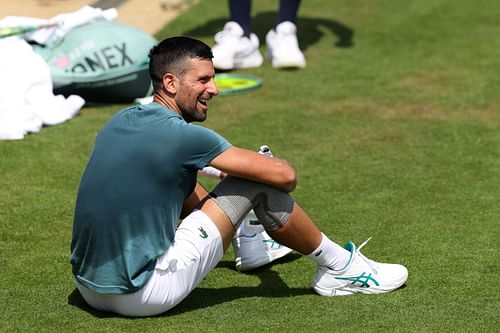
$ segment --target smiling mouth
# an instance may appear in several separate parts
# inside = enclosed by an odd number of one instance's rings
[[[198,102],[203,105],[206,106],[208,106],[208,99],[200,99],[202,98],[198,99]]]

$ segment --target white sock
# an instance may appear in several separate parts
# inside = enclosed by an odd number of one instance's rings
[[[234,238],[241,237],[241,236],[245,236],[247,235],[247,231],[246,230],[244,221],[240,223],[236,229],[234,236]]]
[[[320,244],[317,249],[307,256],[308,257],[318,263],[318,265],[325,266],[335,270],[341,270],[346,267],[349,262],[352,253],[330,240],[326,235],[322,234],[322,240]]]

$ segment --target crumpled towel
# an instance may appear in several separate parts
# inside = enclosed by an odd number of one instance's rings
[[[33,50],[26,40],[35,41],[40,44],[46,44],[53,43],[75,27],[88,23],[100,20],[114,20],[117,16],[116,9],[103,10],[89,6],[85,6],[76,12],[60,14],[48,20],[26,17],[8,16],[0,21],[0,27],[35,26],[58,23],[55,27],[38,30],[24,35],[0,38],[0,102],[0,140],[14,140],[23,139],[27,133],[40,131],[43,125],[55,125],[60,124],[72,118],[78,113],[85,103],[84,99],[76,95],[72,95],[67,98],[61,95],[54,96],[52,81],[48,64],[37,54]]]
[[[21,139],[29,132],[38,132],[45,125],[55,125],[60,124],[74,117],[85,103],[84,99],[75,95],[66,98],[61,95],[54,96],[51,76],[48,66],[42,58],[34,52],[29,44],[20,38],[12,37],[0,40],[0,86],[0,140],[9,140]]]

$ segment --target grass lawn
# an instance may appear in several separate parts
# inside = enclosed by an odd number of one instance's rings
[[[171,312],[155,318],[127,319],[90,310],[75,290],[69,266],[69,247],[76,189],[98,129],[124,105],[84,108],[79,116],[63,125],[47,128],[20,141],[0,141],[0,332],[239,332],[256,331],[303,332],[321,331],[394,332],[494,332],[500,326],[500,245],[500,39],[499,2],[487,0],[465,1],[441,0],[398,1],[380,0],[304,0],[299,14],[299,38],[309,65],[301,71],[277,71],[267,62],[258,69],[238,71],[259,76],[265,81],[261,89],[244,94],[217,98],[210,104],[210,116],[205,125],[218,131],[236,145],[254,149],[266,142],[276,155],[290,160],[298,172],[299,185],[294,195],[325,233],[340,244],[351,240],[358,244],[370,236],[374,237],[362,252],[376,260],[403,263],[411,273],[406,287],[387,295],[328,298],[315,295],[310,285],[315,269],[313,262],[293,253],[275,264],[245,275],[234,271],[233,250],[228,251],[219,265],[183,303]],[[173,35],[190,35],[212,44],[212,38],[228,18],[226,0],[203,0],[156,34],[159,39]],[[261,39],[273,23],[278,1],[254,1],[254,29]]]

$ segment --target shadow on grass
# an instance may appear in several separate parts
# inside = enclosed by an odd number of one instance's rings
[[[323,37],[323,33],[321,29],[327,29],[337,36],[337,41],[334,45],[337,47],[353,47],[354,30],[337,21],[324,18],[304,17],[299,17],[297,20],[299,44],[302,50],[306,50],[310,46],[318,42]],[[268,30],[274,25],[277,14],[276,12],[262,12],[253,17],[252,25],[254,33],[259,37],[261,44],[265,44],[265,36]],[[206,37],[211,37],[217,32],[221,30],[228,19],[226,18],[214,19],[183,33],[184,35],[201,38]]]
[[[250,274],[258,277],[262,281],[258,286],[246,287],[239,286],[220,288],[197,288],[181,303],[178,306],[162,315],[165,316],[172,316],[187,312],[220,304],[243,298],[254,297],[273,298],[290,297],[313,294],[313,290],[309,287],[305,288],[290,288],[286,285],[277,272],[270,269],[271,264],[244,274]],[[274,264],[284,263],[295,260],[302,256],[294,253],[273,263]],[[234,269],[234,262],[230,261],[222,261],[216,268],[225,268]]]
[[[68,297],[68,304],[77,307],[86,312],[87,312],[95,317],[100,318],[107,318],[120,317],[119,315],[112,313],[101,311],[96,310],[90,307],[85,301],[77,289],[75,288]]]
[[[270,269],[273,265],[286,263],[296,260],[303,256],[293,253],[270,264],[245,274],[250,274],[259,277],[261,281],[260,285],[253,287],[244,287],[240,286],[221,288],[197,288],[184,300],[177,307],[159,316],[171,316],[199,309],[208,307],[238,299],[250,297],[267,297],[272,298],[287,297],[291,297],[303,295],[309,295],[313,293],[312,288],[289,288],[283,281],[278,274]],[[98,318],[104,318],[121,317],[115,314],[96,310],[90,307],[84,300],[76,288],[75,288],[68,297],[68,304],[79,308]],[[215,269],[230,269],[234,270],[234,261],[221,261]]]

